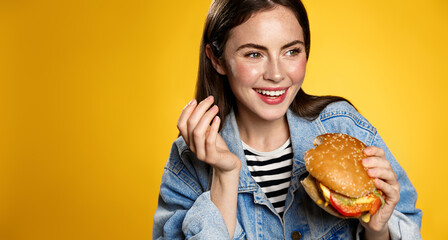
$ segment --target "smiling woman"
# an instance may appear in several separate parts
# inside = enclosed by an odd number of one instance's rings
[[[210,47],[206,47],[207,54],[219,74],[227,79],[235,99],[240,119],[250,117],[252,123],[263,121],[283,120],[284,114],[294,99],[302,84],[305,74],[307,56],[305,50],[303,31],[293,12],[282,6],[277,6],[271,11],[261,11],[255,14],[242,24],[236,26],[230,31],[222,56],[214,56]],[[283,94],[278,95],[282,90]]]
[[[175,126],[184,105],[195,96],[201,38],[211,0],[182,1],[102,0],[80,1],[35,0],[31,1],[0,1],[0,239],[29,240],[98,240],[147,239],[162,228],[161,219],[185,215],[194,216],[192,209],[181,204],[202,201],[198,196],[209,191],[207,165],[169,164],[173,173],[184,174],[182,180],[163,177],[170,149],[179,132]],[[311,31],[311,54],[307,51],[306,75],[301,87],[309,94],[318,95],[334,94],[349,99],[376,128],[418,192],[417,207],[423,210],[422,233],[424,239],[448,239],[447,222],[448,209],[437,202],[448,197],[448,192],[443,190],[448,162],[444,153],[448,132],[446,104],[448,100],[448,72],[446,67],[448,52],[448,1],[436,0],[393,0],[361,1],[302,0],[308,13]],[[289,216],[314,216],[313,203],[303,200],[296,176],[303,175],[300,155],[307,146],[309,129],[329,131],[328,121],[342,120],[341,114],[355,121],[357,125],[374,130],[354,112],[331,105],[326,110],[306,109],[305,100],[314,104],[316,97],[302,97],[300,113],[321,119],[310,124],[290,112],[299,106],[294,103],[286,112],[292,147],[280,142],[270,145],[270,141],[243,144],[235,115],[236,108],[226,116],[232,131],[221,131],[229,149],[241,158],[240,183],[238,197],[237,226],[242,226],[250,240],[253,228],[241,219],[264,222],[258,229],[266,228],[266,238],[274,232],[282,233],[280,218],[285,220],[284,238],[301,236],[304,240],[315,229],[325,230],[327,223],[333,227],[334,219],[319,219],[317,223],[298,217],[293,220],[302,225],[291,232]],[[224,118],[225,104],[235,107],[236,103],[220,101],[227,95],[213,91],[221,78],[204,53],[200,63],[211,64],[202,73],[216,80],[209,84],[219,116]],[[176,210],[153,220],[158,203],[159,192],[163,199],[175,201]],[[190,198],[165,198],[170,190],[160,188],[162,178],[164,183],[184,183],[185,188],[175,189],[178,193],[188,192]],[[198,163],[190,149],[175,146],[172,150]],[[172,218],[163,225],[167,232],[179,233],[182,226],[173,224]],[[395,208],[409,216],[410,211],[400,202],[414,199],[403,195]],[[277,92],[263,84],[257,91],[264,95],[276,96]],[[215,240],[224,230],[221,214],[215,215],[219,222]],[[250,55],[263,61],[266,57],[255,47]],[[299,19],[306,45],[307,27],[300,14]],[[260,154],[256,157],[244,152],[246,145]],[[279,137],[267,128],[259,128],[257,132]],[[281,196],[289,196],[281,216]],[[277,144],[282,151],[265,153],[257,150],[274,149]],[[286,193],[271,191],[273,186],[282,188],[286,184]],[[280,157],[264,163],[264,155]],[[224,29],[215,29],[224,31],[213,40],[225,39]],[[233,93],[228,85],[222,87],[224,93]],[[214,205],[203,209],[206,217]],[[348,130],[340,126],[329,130],[342,131]],[[242,23],[236,15],[234,11],[231,19]],[[291,49],[286,55],[302,54]],[[221,48],[210,43],[212,52]],[[205,92],[198,99],[206,99],[209,93]],[[293,154],[289,161],[281,156]],[[371,134],[368,130],[362,137],[368,138]],[[268,47],[254,39],[253,43]],[[262,172],[252,174],[251,168]],[[290,172],[289,162],[295,164]]]
[[[250,19],[250,15],[269,15],[269,17],[276,17],[269,10],[277,5],[268,1],[246,1],[244,6],[240,6],[231,12],[222,7],[232,8],[236,3],[229,2],[212,5],[208,15],[202,39],[198,80],[196,86],[196,99],[200,101],[211,95],[215,97],[215,101],[220,110],[218,115],[223,121],[232,108],[238,111],[235,107],[236,102],[234,94],[239,91],[234,88],[238,81],[236,74],[255,75],[264,75],[261,77],[274,81],[266,88],[252,89],[259,93],[259,98],[269,105],[275,105],[282,102],[286,97],[290,98],[282,104],[283,110],[291,105],[291,109],[300,116],[310,119],[315,119],[325,107],[332,102],[339,101],[348,101],[344,98],[332,96],[317,97],[308,95],[300,88],[305,74],[306,61],[309,57],[310,43],[310,30],[306,11],[302,4],[297,4],[293,1],[285,1],[280,4],[287,6],[276,12],[278,18],[273,18],[254,17]],[[286,82],[278,83],[278,80],[284,77],[285,71],[297,75],[292,78],[295,82],[295,87],[291,88],[281,86],[287,84]],[[289,91],[289,93],[276,98],[264,96],[263,91]],[[260,42],[285,44],[281,46],[263,46]],[[211,13],[223,11],[221,17],[212,19]],[[285,12],[289,18],[279,19]],[[271,106],[271,110],[280,110],[275,106]],[[285,25],[284,21],[291,23],[300,23]],[[278,61],[280,54],[282,54],[282,61]],[[302,71],[292,68],[302,67]],[[244,104],[240,109],[250,105]],[[248,24],[240,24],[247,20]],[[284,39],[287,35],[292,39]],[[214,64],[213,68],[208,64]]]
[[[294,0],[267,1],[263,0],[240,1],[234,0],[215,0],[210,7],[202,37],[196,96],[181,112],[177,125],[181,136],[173,143],[169,159],[165,167],[160,189],[159,203],[154,218],[153,239],[182,239],[187,238],[210,239],[243,239],[291,239],[298,231],[303,239],[342,238],[388,239],[393,238],[420,239],[421,211],[415,208],[416,192],[405,173],[373,126],[344,98],[328,96],[322,97],[308,95],[302,90],[310,48],[310,34],[307,14],[301,2]],[[303,159],[305,151],[311,148],[314,137],[329,132],[338,132],[351,135],[365,143],[363,166],[377,189],[385,194],[385,203],[367,224],[356,219],[341,219],[325,213],[310,199],[299,183],[307,174]],[[400,202],[400,195],[407,200]]]

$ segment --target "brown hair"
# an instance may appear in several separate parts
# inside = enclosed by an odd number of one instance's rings
[[[247,20],[255,13],[263,10],[267,10],[279,5],[289,8],[296,16],[303,30],[306,56],[308,60],[310,49],[310,31],[307,13],[304,6],[300,0],[214,0],[211,5],[206,20],[201,43],[199,69],[196,90],[196,98],[198,103],[210,95],[214,95],[215,103],[220,109],[218,115],[222,120],[222,124],[233,107],[236,111],[236,100],[231,89],[226,76],[219,74],[214,68],[211,61],[206,54],[206,46],[209,45],[214,55],[218,59],[222,57],[227,40],[231,29],[243,23]],[[342,97],[330,96],[315,96],[306,94],[301,88],[289,108],[298,115],[310,120],[317,118],[320,113],[328,104],[338,101],[348,101]]]

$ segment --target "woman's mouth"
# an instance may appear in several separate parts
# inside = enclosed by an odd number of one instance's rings
[[[286,92],[286,89],[273,91],[271,90],[255,89],[256,92],[263,95],[268,97],[272,97],[274,98],[278,97],[282,95]]]
[[[281,88],[273,89],[255,89],[254,87],[254,90],[263,102],[270,105],[274,105],[282,103],[285,99],[286,98],[286,94],[289,88],[285,88],[279,89]]]

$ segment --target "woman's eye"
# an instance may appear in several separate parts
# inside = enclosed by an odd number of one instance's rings
[[[298,49],[291,49],[293,50],[288,50],[286,53],[286,55],[289,55],[294,56],[300,53],[300,50]]]
[[[262,55],[260,53],[256,52],[254,52],[246,54],[247,57],[254,58],[260,58]]]

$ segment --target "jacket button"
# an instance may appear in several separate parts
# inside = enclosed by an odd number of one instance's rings
[[[301,238],[301,233],[298,231],[293,231],[291,235],[292,239],[295,240],[300,240]]]

